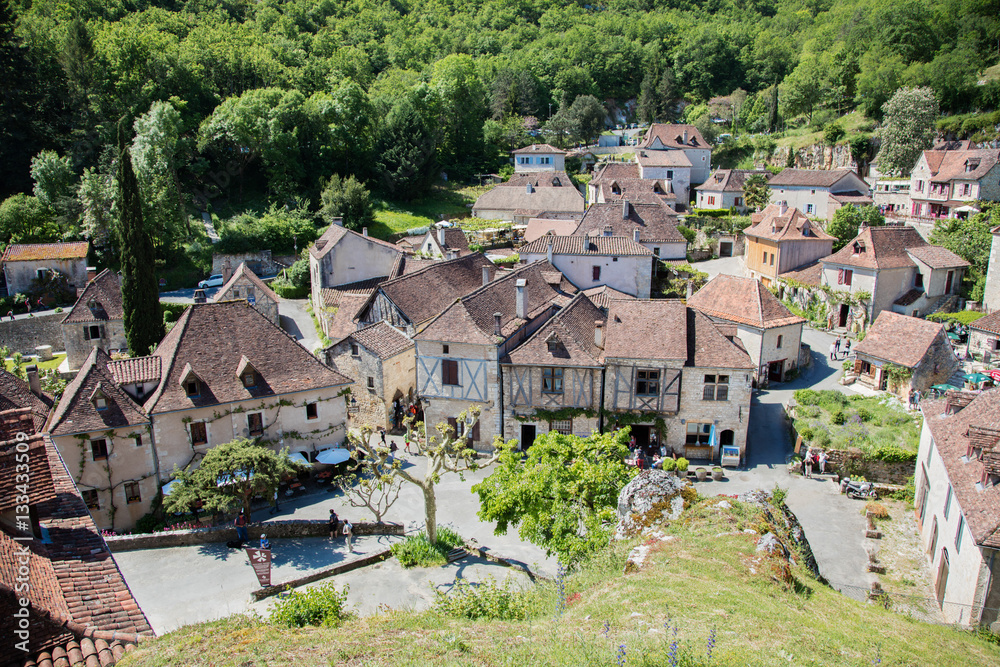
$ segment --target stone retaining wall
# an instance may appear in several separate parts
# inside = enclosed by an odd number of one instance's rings
[[[879,460],[865,459],[863,453],[858,450],[827,450],[828,461],[826,470],[835,472],[842,477],[855,477],[863,476],[866,480],[883,484],[905,485],[910,477],[914,477],[915,461],[905,462],[888,462]]]
[[[35,347],[43,345],[51,345],[53,350],[65,350],[65,344],[63,340],[61,323],[66,314],[50,312],[32,317],[11,321],[5,318],[0,323],[0,347],[6,346],[11,348],[11,352],[20,352],[24,354],[35,354]]]
[[[119,552],[143,549],[185,546],[229,541],[236,538],[235,528],[230,524],[223,526],[142,534],[106,537],[105,539],[112,552]],[[295,520],[293,521],[269,521],[248,525],[248,531],[251,535],[256,531],[266,533],[270,539],[313,537],[329,536],[326,520]],[[360,522],[352,524],[354,536],[373,535],[404,535],[404,526],[399,523],[385,523]]]
[[[252,597],[257,601],[276,595],[286,590],[293,589],[319,580],[348,572],[386,560],[391,556],[391,549],[386,549],[377,553],[331,567],[300,578],[260,588],[252,592]]]

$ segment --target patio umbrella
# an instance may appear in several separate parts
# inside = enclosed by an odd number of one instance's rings
[[[350,452],[346,449],[340,448],[322,450],[316,457],[316,463],[331,464],[337,464],[345,462],[351,458]]]
[[[301,463],[305,465],[312,465],[304,453],[300,452],[293,452],[289,454],[290,460],[295,461]]]
[[[956,340],[956,341],[960,339],[960,337],[957,333],[949,331],[948,333],[947,331],[947,337],[952,340]]]
[[[244,481],[253,478],[253,472],[251,471],[248,477],[246,472],[241,471],[236,473],[235,478],[234,478],[229,475],[223,475],[218,478],[217,485],[219,487],[225,486],[240,481]]]
[[[936,384],[931,387],[931,389],[938,391],[944,392],[950,390],[958,390],[961,388],[948,384]]]
[[[1000,369],[994,369],[987,372],[987,373],[995,382],[1000,382]]]
[[[976,372],[976,373],[966,374],[964,377],[966,381],[972,384],[978,384],[993,379],[988,375]]]
[[[180,480],[172,480],[166,484],[161,487],[162,492],[164,496],[168,496],[181,484]]]

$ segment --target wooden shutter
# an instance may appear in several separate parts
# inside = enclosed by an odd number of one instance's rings
[[[449,417],[447,421],[449,425],[454,431],[456,437],[459,437],[458,424],[457,418],[453,418]]]
[[[85,340],[90,340],[90,329],[89,325],[85,325],[84,328],[84,336]]]
[[[99,332],[100,330],[100,339],[104,339],[106,335],[105,331],[105,327],[104,325],[100,325]]]
[[[471,441],[476,442],[480,441],[480,425],[478,420],[472,430],[471,437]]]
[[[857,374],[861,374],[862,362],[860,359],[856,359],[854,366],[854,372]]]
[[[852,285],[853,270],[844,270],[844,285]]]
[[[838,269],[838,284],[844,284],[845,274],[844,269]]]

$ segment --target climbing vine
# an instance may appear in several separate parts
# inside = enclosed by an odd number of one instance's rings
[[[597,411],[591,409],[583,408],[566,407],[558,410],[549,410],[538,408],[530,415],[515,415],[515,419],[520,422],[547,421],[547,422],[568,420],[582,416],[590,418],[598,417]]]

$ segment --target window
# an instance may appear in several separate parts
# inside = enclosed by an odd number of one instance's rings
[[[714,196],[710,196],[709,195],[708,200],[709,205],[714,205],[715,203],[715,198]]]
[[[98,491],[93,489],[89,490],[80,491],[88,509],[100,509],[100,504]]]
[[[767,261],[767,257],[768,253],[765,251],[764,253],[763,251],[762,263],[766,265]]]
[[[741,197],[735,197],[734,202],[737,207],[742,205],[742,201]]]
[[[124,485],[124,490],[127,504],[139,502],[141,501],[139,482],[126,482]]]
[[[192,445],[203,445],[208,443],[206,424],[202,422],[192,422],[190,425],[190,432]]]
[[[521,156],[523,157],[519,157],[519,164],[530,164],[530,158],[525,156]]]
[[[952,502],[953,491],[953,487],[949,484],[944,505],[943,515],[945,519],[949,519],[951,500]]]
[[[142,436],[140,435],[136,435],[134,436],[133,437],[134,445],[137,447],[141,447],[143,443],[142,442]]]
[[[770,255],[770,260],[769,262],[770,266],[773,266],[774,264],[775,255],[776,254],[772,253]]]
[[[568,420],[555,420],[551,422],[550,430],[565,435],[572,435],[572,419]]]
[[[812,214],[815,212],[814,205],[810,203],[806,205],[806,213],[808,214]]]
[[[853,277],[853,270],[847,269],[838,269],[838,284],[847,285],[851,285]]]
[[[703,400],[710,400],[723,401],[728,400],[728,391],[729,375],[705,375],[704,378]]]
[[[542,368],[542,392],[549,394],[558,394],[560,395],[564,393],[563,386],[563,368]]]
[[[653,249],[653,253],[655,256],[659,256],[660,254],[660,248],[658,247],[654,247]]]
[[[783,337],[782,335],[778,335],[776,344],[776,348],[779,349],[782,347]]]
[[[242,375],[243,383],[244,387],[248,388],[255,387],[256,383],[255,373],[251,372],[247,372]]]
[[[185,385],[186,392],[188,397],[194,397],[200,395],[200,389],[199,384],[197,380],[189,380]]]
[[[263,424],[262,413],[251,413],[247,415],[248,431],[251,436],[258,436],[263,434],[264,429]]]
[[[93,340],[102,338],[100,329],[100,325],[90,325],[84,327],[84,336],[86,340]]]
[[[667,170],[666,178],[669,180],[673,180],[674,174],[673,170]]]
[[[915,191],[920,192],[924,191],[923,190],[924,182],[921,180],[917,180],[916,182]]]
[[[99,394],[94,397],[94,403],[97,410],[101,411],[107,409],[108,405],[108,400],[103,394]]]
[[[442,346],[442,350],[443,354],[449,354],[450,350],[449,345],[446,344]]]
[[[933,559],[933,555],[936,551],[936,549],[938,538],[938,526],[937,519],[935,516],[932,523],[931,539],[930,543],[929,553]]]
[[[655,396],[659,394],[659,386],[660,370],[638,370],[636,382],[636,396]]]
[[[240,298],[240,289],[238,286],[234,286],[232,292],[233,297],[237,299]]]
[[[914,288],[923,288],[923,273],[917,272],[915,276],[914,283]]]
[[[370,390],[375,388],[375,382],[374,377],[368,375],[367,380],[367,386]]]
[[[601,266],[592,266],[592,279],[595,281],[600,280],[601,272]]]
[[[350,346],[351,351],[351,355],[355,357],[359,357],[360,356],[360,352],[358,344],[352,343]]]
[[[108,456],[107,442],[104,438],[100,439],[91,440],[90,443],[92,451],[92,456],[94,461],[102,460],[106,460]]]
[[[971,185],[967,183],[964,183],[962,189],[962,196],[966,196],[970,195],[971,191]]]
[[[456,360],[442,360],[442,383],[445,385],[459,386],[458,368],[458,364]]]
[[[960,553],[961,548],[962,538],[965,526],[964,515],[960,514],[958,527],[956,533],[955,540],[955,544],[956,552]]]
[[[306,407],[306,420],[314,420],[318,418],[318,404],[315,402],[311,403],[307,403],[305,407]]]
[[[686,424],[686,435],[685,444],[689,446],[708,446],[710,443],[711,429],[712,424],[707,423],[689,422]]]

